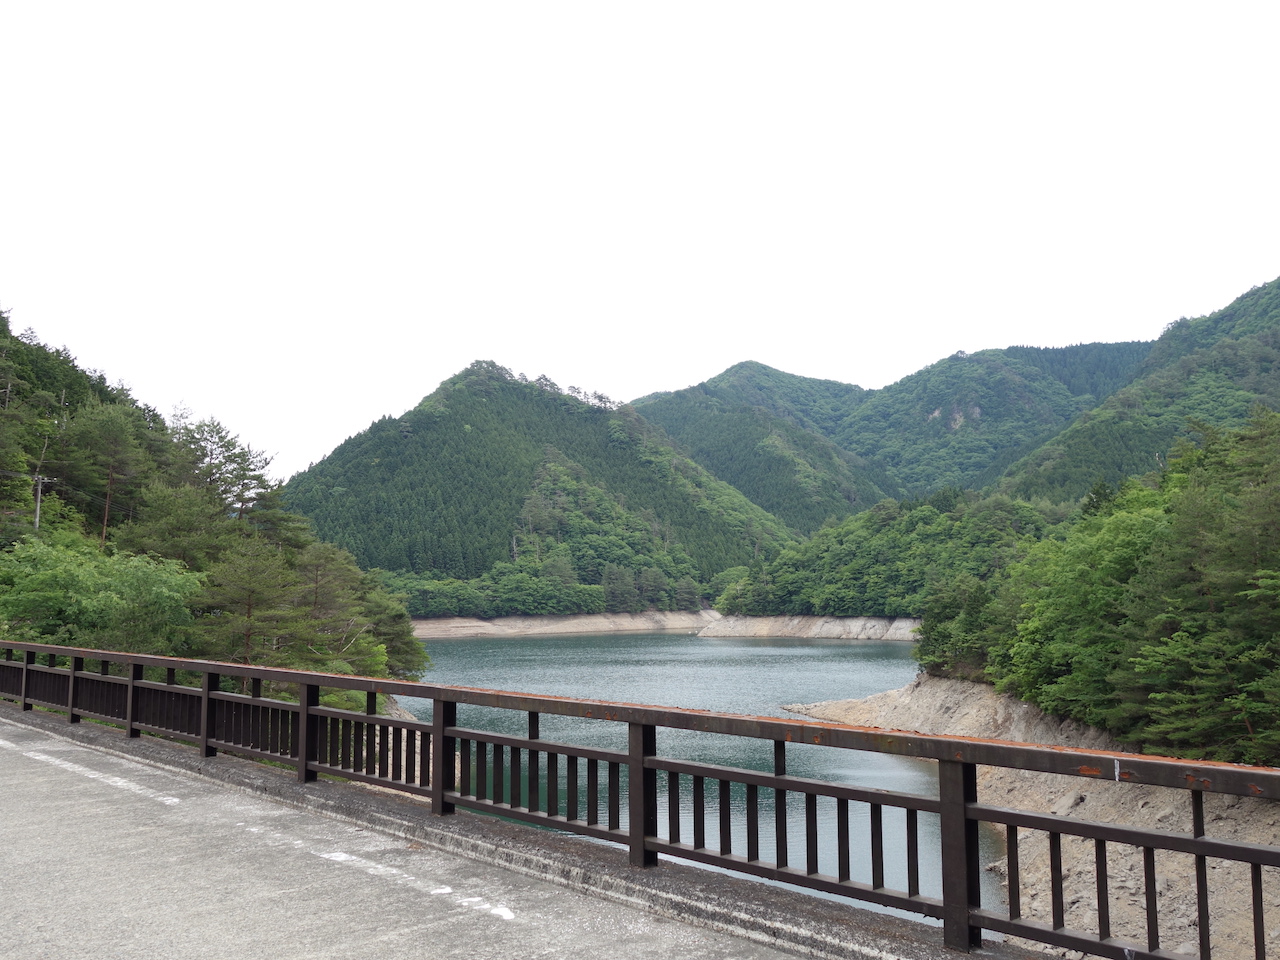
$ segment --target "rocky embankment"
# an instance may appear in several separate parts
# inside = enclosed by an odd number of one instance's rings
[[[786,637],[808,639],[882,640],[913,642],[920,620],[910,618],[840,617],[793,616],[785,617],[766,617],[722,616],[713,609],[693,612],[682,611],[560,616],[519,616],[485,619],[456,617],[414,620],[414,635],[420,639],[446,639],[480,637],[556,636],[582,634],[681,632],[707,637]]]
[[[484,619],[456,617],[414,620],[414,635],[420,639],[444,639],[481,637],[557,636],[583,634],[679,632],[695,634],[722,616],[714,610],[695,611],[651,611],[643,613],[591,614],[564,616],[519,616]]]
[[[792,616],[727,616],[713,622],[700,631],[700,637],[783,637],[809,639],[832,639],[915,642],[915,631],[921,620],[913,618]]]
[[[856,725],[1117,751],[1125,749],[1102,731],[1047,716],[1038,709],[980,684],[922,676],[906,687],[861,700],[794,705],[787,709],[819,719]],[[1189,834],[1191,826],[1190,798],[1186,791],[1093,781],[1051,774],[979,768],[980,801],[1099,822],[1121,823]],[[1247,867],[1214,859],[1208,862],[1214,958],[1253,958],[1251,883]],[[1161,941],[1165,948],[1193,956],[1198,950],[1193,857],[1180,854],[1157,855],[1157,887]],[[1110,843],[1108,850],[1113,935],[1146,943],[1144,876],[1140,849]],[[1205,802],[1206,834],[1212,838],[1276,844],[1280,807],[1276,802],[1210,795]],[[1092,842],[1063,838],[1066,926],[1096,931],[1097,917]],[[1019,844],[1023,914],[1046,922],[1052,917],[1047,836],[1021,832]],[[1263,890],[1268,953],[1280,946],[1280,879],[1268,868]],[[1004,861],[988,867],[1004,875]]]

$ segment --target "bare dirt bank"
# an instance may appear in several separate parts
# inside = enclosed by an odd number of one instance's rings
[[[789,616],[757,617],[735,616],[723,617],[714,610],[669,612],[653,611],[634,614],[594,614],[563,616],[521,616],[497,618],[490,620],[457,617],[414,620],[414,635],[420,639],[541,636],[638,632],[682,632],[717,638],[748,637],[788,637],[804,639],[834,639],[914,642],[919,619],[905,618]]]
[[[414,619],[414,635],[420,639],[440,639],[481,637],[555,636],[559,635],[637,632],[682,632],[694,634],[720,618],[720,614],[713,610],[695,612],[677,611],[671,612],[655,611],[633,614],[592,614],[565,616],[521,616],[490,619],[456,618]]]
[[[705,637],[785,637],[813,639],[878,640],[913,642],[917,639],[914,633],[921,620],[912,618],[789,616],[726,616],[706,626],[699,635]]]
[[[1126,749],[1103,731],[1048,716],[1036,708],[980,684],[922,676],[906,687],[861,700],[795,705],[786,708],[819,719],[856,725],[1119,751]],[[979,768],[979,800],[1091,821],[1129,824],[1190,834],[1190,798],[1186,791],[1092,781],[1057,775]],[[1211,860],[1208,864],[1214,957],[1252,958],[1252,895],[1248,869],[1233,863]],[[1156,861],[1161,944],[1180,953],[1195,955],[1198,949],[1193,857],[1180,854],[1159,854]],[[1143,868],[1139,849],[1111,843],[1108,853],[1113,934],[1142,942],[1146,941]],[[1275,802],[1209,795],[1204,806],[1207,836],[1256,843],[1276,844],[1280,810]],[[1063,838],[1066,925],[1097,932],[1092,843]],[[1035,833],[1020,836],[1023,914],[1030,918],[1049,921],[1051,906],[1047,836]],[[1280,907],[1280,885],[1269,875],[1264,888],[1268,952],[1280,941],[1276,907]],[[1004,875],[1003,860],[989,868]]]

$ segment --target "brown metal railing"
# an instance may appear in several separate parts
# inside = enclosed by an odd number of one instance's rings
[[[651,867],[662,854],[942,920],[946,945],[968,951],[989,930],[1119,960],[1176,956],[1161,944],[1162,895],[1157,888],[1156,853],[1190,854],[1194,859],[1195,907],[1201,960],[1224,954],[1212,934],[1210,860],[1248,864],[1252,887],[1253,957],[1265,958],[1264,902],[1264,873],[1280,866],[1280,848],[1206,837],[1203,799],[1207,793],[1280,800],[1280,770],[705,712],[40,645],[0,642],[0,699],[64,712],[72,724],[85,717],[120,725],[129,738],[147,732],[193,742],[208,757],[220,750],[292,765],[303,782],[322,774],[363,781],[430,798],[435,815],[447,815],[462,807],[625,844],[632,864]],[[1185,833],[1087,821],[978,803],[977,768],[983,765],[1188,791],[1192,821]],[[937,796],[889,791],[787,775],[788,746],[809,744],[937,761]],[[687,731],[772,742],[772,769],[761,771],[696,762],[659,752],[662,731]],[[1125,939],[1112,931],[1108,851],[1117,845],[1142,852],[1146,940]],[[1096,921],[1091,929],[1072,928],[1065,919],[1062,838],[1092,843]],[[1029,833],[1048,838],[1051,914],[1043,921],[1024,917],[1020,855]],[[979,824],[1001,830],[1007,843],[1008,903],[981,903]],[[625,750],[541,739],[544,715],[625,726]],[[525,736],[458,726],[459,704],[523,713]],[[431,700],[431,722],[392,719],[374,714],[379,693]],[[905,881],[902,890],[886,886],[886,830],[901,823]],[[322,691],[364,693],[364,712],[321,705]],[[941,897],[921,893],[922,860],[941,873]],[[793,844],[787,829],[787,805],[804,811],[803,844]],[[869,831],[856,839],[851,828],[851,804],[867,808]],[[937,817],[936,843],[923,837],[921,817]],[[869,871],[855,878],[854,859],[865,852]],[[267,690],[295,692],[297,702],[262,695]]]

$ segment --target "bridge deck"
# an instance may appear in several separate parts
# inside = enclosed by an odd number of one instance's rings
[[[339,782],[298,784],[292,774],[224,755],[209,759],[150,737],[128,741],[116,730],[45,714],[0,710],[0,883],[5,903],[0,955],[28,958],[231,958],[414,957],[520,958],[589,956],[711,958],[768,958],[806,955],[914,960],[959,956],[944,949],[937,929],[674,863],[643,871],[627,865],[625,851],[477,816],[424,818],[419,802]]]

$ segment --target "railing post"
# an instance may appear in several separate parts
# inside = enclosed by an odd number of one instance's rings
[[[33,709],[33,705],[29,701],[30,667],[36,663],[36,655],[34,651],[24,651],[21,681],[20,706],[22,711],[29,711]]]
[[[657,835],[658,818],[657,801],[657,771],[645,766],[645,760],[656,755],[656,726],[632,722],[628,726],[628,787],[630,864],[639,867],[651,867],[658,863],[657,853],[647,848],[646,840]]]
[[[455,790],[455,774],[456,740],[445,732],[447,728],[457,726],[457,702],[437,698],[434,703],[432,721],[432,737],[430,794],[433,812],[439,815],[449,815],[455,813],[455,805],[446,799],[446,794]]]
[[[978,906],[979,879],[978,823],[967,816],[967,804],[977,802],[976,769],[975,764],[951,760],[939,760],[940,829],[943,897],[944,943],[950,948],[966,952],[981,945],[981,928],[970,924],[971,908]]]
[[[80,716],[75,712],[77,680],[76,673],[84,669],[84,659],[80,657],[70,657],[67,700],[68,724],[74,724],[80,722]]]
[[[143,666],[136,664],[127,664],[128,669],[127,674],[126,715],[126,737],[131,738],[139,738],[140,732],[136,726],[138,714],[138,689],[136,685],[143,677]]]
[[[311,782],[317,780],[317,773],[309,768],[310,761],[319,758],[314,757],[318,740],[318,717],[311,712],[311,708],[319,706],[320,687],[315,684],[301,684],[297,718],[298,728],[297,751],[297,778],[299,782]]]
[[[216,673],[206,672],[203,677],[202,690],[202,715],[200,748],[204,757],[212,757],[217,755],[217,748],[209,743],[214,733],[215,711],[217,701],[211,695],[218,691],[220,683],[220,675]]]

